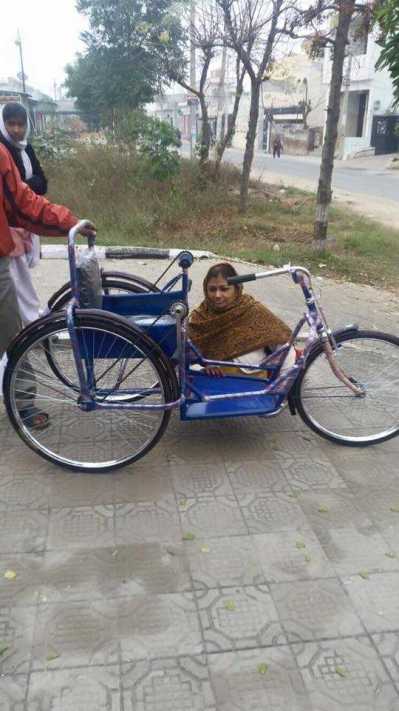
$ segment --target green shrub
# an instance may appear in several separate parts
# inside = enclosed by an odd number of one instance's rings
[[[181,144],[180,138],[175,128],[168,123],[148,116],[141,111],[131,111],[118,119],[115,130],[110,138],[112,142],[136,153],[142,160],[141,170],[143,174],[157,180],[163,181],[173,177],[179,172],[180,164],[180,157],[177,149]]]

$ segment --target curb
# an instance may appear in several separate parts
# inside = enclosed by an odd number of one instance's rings
[[[155,248],[118,246],[112,247],[104,247],[96,245],[95,250],[97,257],[102,260],[109,259],[117,259],[121,260],[126,259],[160,259],[172,260],[183,250],[179,249],[167,249]],[[41,250],[41,259],[68,259],[68,250],[66,245],[42,245]],[[195,259],[207,259],[217,257],[214,253],[208,251],[196,250],[190,250]]]

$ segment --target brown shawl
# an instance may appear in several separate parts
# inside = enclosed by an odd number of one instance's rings
[[[230,360],[261,348],[272,348],[288,341],[291,335],[291,331],[285,323],[251,296],[243,293],[228,309],[222,312],[214,310],[209,302],[205,299],[191,314],[189,324],[189,337],[205,358],[217,360]]]

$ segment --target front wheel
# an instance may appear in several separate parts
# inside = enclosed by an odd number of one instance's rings
[[[76,310],[75,325],[82,363],[95,402],[113,404],[115,409],[85,411],[80,405],[80,391],[73,383],[78,382],[71,341],[64,312],[60,312],[39,321],[36,327],[25,329],[13,343],[4,377],[4,398],[8,414],[16,432],[27,445],[44,458],[69,469],[90,472],[105,472],[133,462],[147,453],[161,437],[168,423],[171,411],[163,409],[163,404],[173,402],[177,396],[177,383],[173,368],[158,346],[149,338],[129,325],[124,319],[87,310]],[[60,370],[64,375],[62,381],[50,366],[47,347],[50,341]],[[32,411],[47,414],[48,427],[40,429],[34,427]],[[141,411],[123,408],[127,400],[158,407]]]
[[[304,369],[299,376],[292,393],[293,401],[298,412],[305,423],[322,437],[343,445],[359,447],[380,443],[396,436],[399,432],[399,338],[376,331],[359,331],[338,335],[336,357],[338,365],[351,380],[362,387],[364,394],[360,397],[356,395],[334,375],[321,345],[317,344],[310,354]]]

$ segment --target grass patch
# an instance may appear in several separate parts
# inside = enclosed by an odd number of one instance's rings
[[[399,274],[399,231],[391,230],[343,208],[332,208],[328,232],[337,239],[334,249],[323,254],[316,254],[311,247],[315,204],[313,194],[291,188],[269,185],[256,181],[251,184],[248,214],[242,215],[238,212],[239,186],[239,171],[233,166],[224,166],[219,183],[203,180],[196,163],[184,160],[180,174],[168,182],[159,182],[145,178],[140,163],[134,155],[105,146],[90,147],[78,146],[75,152],[59,163],[46,166],[51,188],[50,199],[66,204],[80,217],[88,217],[97,223],[99,244],[181,247],[210,250],[222,255],[279,266],[289,261],[303,264],[317,274],[391,288],[397,287]]]

